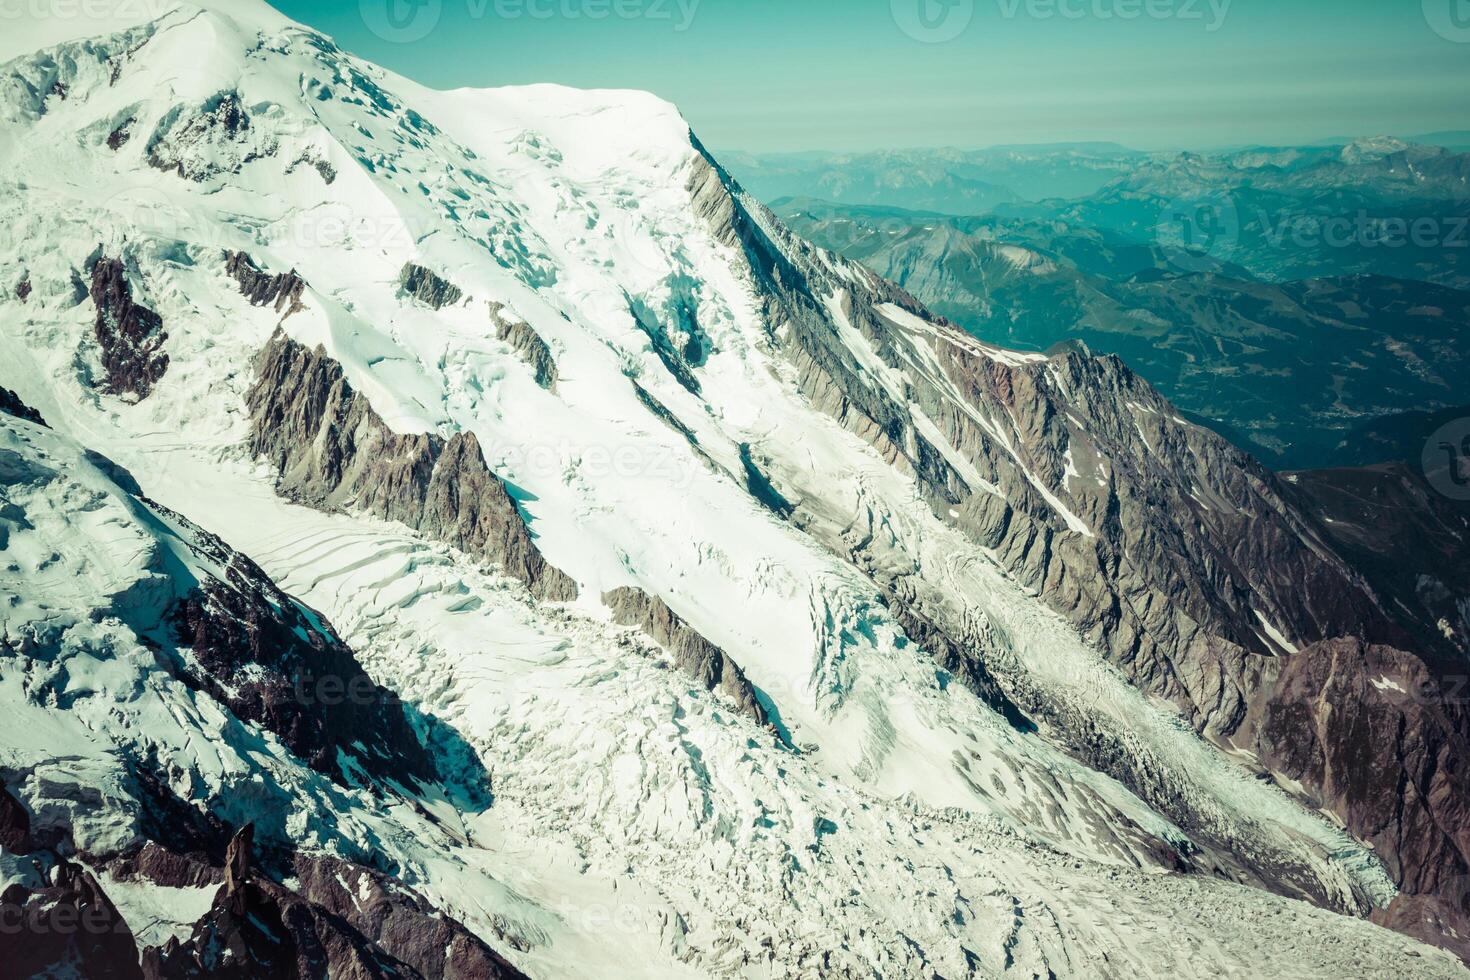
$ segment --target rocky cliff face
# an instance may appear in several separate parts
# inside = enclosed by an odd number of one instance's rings
[[[522,977],[481,940],[386,870],[307,850],[295,841],[316,836],[305,823],[283,839],[279,805],[260,811],[276,826],[262,870],[255,865],[250,827],[236,834],[207,808],[178,795],[202,776],[192,751],[168,757],[173,726],[204,725],[185,738],[215,762],[242,748],[271,760],[271,778],[247,779],[228,790],[237,803],[276,792],[276,781],[295,782],[308,765],[336,800],[392,798],[395,806],[420,807],[414,792],[454,793],[470,806],[485,806],[474,770],[458,759],[448,780],[437,770],[454,756],[425,751],[439,723],[418,717],[417,729],[400,700],[372,682],[326,620],[284,592],[254,563],[184,518],[142,497],[126,471],[52,433],[11,421],[0,457],[0,549],[8,558],[0,658],[8,684],[24,676],[33,696],[11,706],[22,713],[52,703],[69,720],[81,700],[100,696],[106,704],[99,732],[125,777],[91,767],[86,738],[69,743],[83,752],[69,764],[102,785],[68,790],[65,778],[27,761],[25,748],[0,764],[0,972],[17,976],[150,977]],[[130,926],[188,918],[193,893],[214,888],[214,900],[186,937],[149,947]],[[38,538],[51,545],[45,562],[56,591],[37,585],[22,598],[10,586]],[[136,651],[120,640],[92,661],[78,636],[94,621],[137,632]],[[113,536],[105,543],[70,540],[65,520],[100,520]],[[81,824],[93,818],[116,821],[126,832],[98,841]],[[161,727],[148,698],[172,688],[174,699]],[[81,821],[55,807],[72,793],[81,795]],[[85,551],[79,576],[70,576],[79,546]],[[394,863],[364,852],[363,860]]]
[[[307,283],[293,271],[272,275],[260,269],[249,255],[241,250],[226,254],[226,271],[239,285],[241,293],[255,306],[270,306],[284,318],[303,309],[302,296]]]
[[[640,629],[671,653],[677,668],[695,679],[704,690],[721,692],[734,702],[738,710],[760,725],[768,725],[769,719],[753,687],[739,666],[724,653],[688,625],[661,600],[636,588],[624,587],[602,595],[603,602],[611,609],[615,623]]]
[[[438,310],[457,303],[464,297],[462,290],[427,268],[413,263],[406,263],[399,274],[399,287],[402,294],[433,309]]]
[[[1407,893],[1433,895],[1463,862],[1468,814],[1449,785],[1470,729],[1463,710],[1385,704],[1375,662],[1388,657],[1398,684],[1442,684],[1447,664],[1463,663],[1458,632],[1424,628],[1438,619],[1455,624],[1463,587],[1465,522],[1423,488],[1381,476],[1303,477],[1300,488],[1282,480],[1214,434],[1187,424],[1165,400],[1117,359],[1067,351],[1049,357],[991,349],[927,314],[907,295],[870,275],[838,275],[833,261],[791,237],[714,165],[697,169],[690,188],[697,206],[726,244],[740,249],[807,398],[917,481],[934,511],[998,556],[1014,576],[1070,620],[1143,690],[1170,700],[1207,736],[1227,746],[1250,746],[1272,768],[1389,855],[1395,876]],[[946,666],[1017,724],[1032,717],[1067,731],[1073,748],[1209,840],[1208,828],[1109,733],[1082,716],[1063,716],[1016,685],[1002,642],[976,629],[921,585],[904,590],[879,558],[866,563],[905,621]],[[854,363],[833,319],[857,332],[873,361]],[[847,533],[827,538],[831,547],[860,555],[872,537]],[[1442,561],[1407,560],[1421,537],[1444,544]],[[1366,528],[1397,527],[1387,550]],[[1256,868],[1262,878],[1280,877],[1280,869]]]
[[[0,959],[9,975],[20,977],[54,976],[50,971],[65,969],[78,976],[123,980],[141,979],[133,933],[89,870],[40,846],[31,838],[29,813],[0,780],[0,911],[5,926],[0,929]]]
[[[499,566],[509,575],[524,582],[537,597],[551,602],[576,598],[576,585],[566,574],[547,563],[536,546],[512,496],[487,467],[475,435],[460,431],[446,440],[430,434],[404,435],[393,432],[346,382],[339,366],[319,350],[311,352],[279,332],[257,360],[257,380],[248,397],[253,429],[250,451],[269,460],[280,474],[280,491],[301,503],[325,509],[359,508],[384,519],[401,522]]]
[[[100,350],[105,376],[103,387],[108,392],[136,400],[146,398],[168,368],[169,356],[163,348],[167,340],[161,317],[150,309],[134,302],[124,265],[120,260],[100,257],[92,268],[90,295],[95,308],[94,335]]]
[[[490,317],[495,326],[497,338],[510,344],[515,351],[533,370],[537,384],[544,389],[555,393],[558,376],[558,370],[550,348],[542,337],[525,321],[507,314],[504,305],[492,302],[490,306]]]

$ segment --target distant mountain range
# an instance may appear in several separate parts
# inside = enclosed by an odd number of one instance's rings
[[[1038,350],[1072,339],[1123,357],[1186,410],[1279,469],[1373,462],[1388,440],[1354,441],[1380,417],[1446,409],[1465,402],[1461,383],[1470,359],[1470,301],[1468,156],[1393,140],[1361,140],[1341,146],[1239,151],[1219,158],[1192,154],[1143,161],[1085,198],[1002,205],[976,218],[792,198],[776,201],[776,211],[810,240],[864,263],[985,340]]]
[[[961,215],[981,214],[1002,204],[1092,194],[1149,156],[1113,143],[1079,143],[1041,146],[1005,146],[973,151],[954,149],[900,150],[853,154],[800,153],[796,154],[727,154],[730,170],[750,192],[769,201],[788,196],[816,197],[855,205],[883,205]]]
[[[1399,165],[1398,177],[1412,180],[1412,173],[1401,166],[1470,151],[1470,131],[1447,131],[1406,138],[1385,137],[1332,139],[1301,146],[1245,146],[1207,153],[1138,150],[1111,142],[1000,145],[982,149],[928,148],[846,153],[819,151],[774,153],[724,152],[730,171],[752,193],[769,201],[785,197],[812,197],[846,204],[898,207],[972,217],[1004,204],[1089,197],[1119,177],[1156,178],[1161,172],[1204,161],[1248,173],[1253,181],[1273,168],[1288,176],[1323,166],[1316,176],[1327,177],[1335,161],[1353,167],[1366,160],[1382,160],[1389,171]]]

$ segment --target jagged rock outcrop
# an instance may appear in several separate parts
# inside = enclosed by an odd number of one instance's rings
[[[558,370],[549,346],[541,336],[525,321],[513,316],[506,316],[504,304],[490,302],[490,316],[496,328],[496,335],[499,340],[509,343],[516,352],[534,370],[536,383],[544,389],[555,392],[558,379]]]
[[[443,917],[408,889],[368,869],[326,857],[295,855],[295,888],[287,888],[257,870],[252,859],[253,827],[245,826],[230,843],[225,861],[224,880],[209,911],[195,926],[188,940],[171,939],[163,946],[144,950],[141,973],[150,980],[182,980],[188,978],[311,980],[318,978],[409,978],[413,980],[471,977],[493,980],[515,980],[524,976],[458,923]]]
[[[71,862],[59,861],[50,869],[51,884],[33,889],[13,884],[0,898],[0,911],[4,912],[5,928],[0,930],[0,960],[8,977],[75,976],[101,980],[130,980],[144,976],[139,968],[136,942],[125,921],[91,873]]]
[[[101,361],[106,374],[103,386],[107,392],[138,400],[146,398],[168,369],[169,357],[164,348],[167,338],[162,319],[156,312],[134,302],[125,267],[121,261],[103,256],[98,259],[92,270],[90,296],[95,306],[94,336],[100,348]]]
[[[0,411],[36,424],[44,426],[48,425],[40,413],[23,402],[15,392],[0,386]]]
[[[17,283],[14,290],[14,294],[19,301],[23,303],[27,302],[33,288],[28,276],[23,276]]]
[[[130,116],[110,132],[106,140],[106,144],[110,150],[116,152],[131,139],[130,126],[137,120]]]
[[[272,307],[285,318],[303,309],[301,298],[307,283],[293,270],[286,273],[272,275],[261,270],[246,252],[238,251],[226,253],[226,271],[238,284],[241,292],[253,306]]]
[[[399,287],[402,294],[436,310],[459,302],[464,294],[459,288],[425,267],[410,262],[405,264],[399,275]]]
[[[293,173],[303,165],[312,167],[318,174],[325,184],[330,185],[334,183],[337,177],[337,170],[330,162],[324,159],[314,149],[308,149],[287,167],[286,171],[288,175]]]
[[[400,699],[368,678],[355,656],[318,614],[307,610],[277,588],[253,562],[196,529],[199,542],[217,555],[227,581],[206,581],[175,605],[170,614],[178,647],[188,649],[188,657],[179,657],[174,670],[187,685],[207,691],[240,719],[257,723],[278,735],[288,748],[313,768],[337,778],[355,779],[354,770],[409,785],[415,780],[430,782],[438,778],[435,766],[407,719]]]
[[[671,653],[678,669],[695,679],[705,690],[721,692],[732,700],[740,711],[761,725],[769,724],[770,720],[753,687],[739,666],[723,652],[686,623],[661,600],[635,587],[622,587],[603,594],[602,599],[612,612],[614,621],[620,625],[638,628]]]
[[[0,894],[0,972],[13,977],[73,976],[106,980],[134,980],[141,977],[136,942],[127,924],[90,871],[51,852],[38,850],[30,835],[29,815],[0,781],[0,854],[4,859],[4,890]]]
[[[319,348],[313,352],[278,332],[257,360],[257,379],[248,396],[252,420],[251,451],[277,467],[280,491],[295,500],[322,509],[359,508],[383,518],[399,522],[501,566],[505,573],[524,582],[537,597],[549,601],[569,601],[577,596],[576,583],[542,557],[512,496],[487,466],[475,435],[462,431],[445,440],[430,434],[405,435],[393,432],[348,383],[339,366]]]
[[[219,92],[196,109],[172,113],[162,121],[147,145],[146,157],[150,165],[160,170],[172,172],[190,181],[205,182],[223,174],[238,174],[246,164],[277,153],[279,143],[276,138],[253,127],[250,115],[237,91]]]
[[[318,908],[349,923],[358,933],[424,978],[484,978],[488,980],[511,980],[523,975],[458,922],[443,915],[420,896],[396,880],[371,869],[324,855],[296,854],[290,868],[295,891]]]

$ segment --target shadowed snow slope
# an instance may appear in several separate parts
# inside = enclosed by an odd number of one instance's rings
[[[0,416],[5,655],[0,773],[64,848],[103,858],[143,846],[161,820],[137,773],[233,828],[254,822],[257,846],[338,856],[392,875],[534,977],[1461,975],[1456,959],[1362,920],[1395,900],[1406,858],[1322,810],[1307,788],[1248,758],[1250,709],[1277,661],[1328,635],[1411,643],[1275,477],[1176,413],[1116,361],[1014,354],[969,339],[872,274],[794,239],[708,158],[675,108],[648,95],[547,86],[436,93],[363,62],[257,4],[177,7],[121,33],[55,46],[0,67],[0,270],[31,290],[0,296],[0,379],[57,431]],[[335,675],[330,655],[352,656],[417,738],[347,741],[337,759],[271,728],[276,713],[245,710],[233,689],[159,676],[139,624],[168,606],[155,581],[165,506],[247,555],[306,637],[303,670]],[[88,285],[98,264],[157,319],[167,364],[144,390],[114,394]],[[103,478],[81,446],[124,465],[159,511],[122,489],[78,491],[31,476],[39,455],[70,453],[83,486]],[[120,910],[156,932],[157,906],[119,888]],[[295,357],[289,390],[264,379],[284,348]],[[642,596],[642,616],[605,607],[606,596]]]

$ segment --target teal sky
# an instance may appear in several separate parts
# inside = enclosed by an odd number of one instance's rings
[[[283,13],[332,35],[347,49],[434,87],[483,86],[549,81],[578,86],[644,88],[678,103],[703,141],[714,148],[758,151],[841,150],[1107,139],[1143,148],[1207,147],[1245,143],[1302,143],[1330,137],[1470,130],[1470,0],[271,0]],[[917,41],[899,22],[924,35],[915,11],[925,4],[941,43]],[[384,16],[396,4],[397,22]]]

